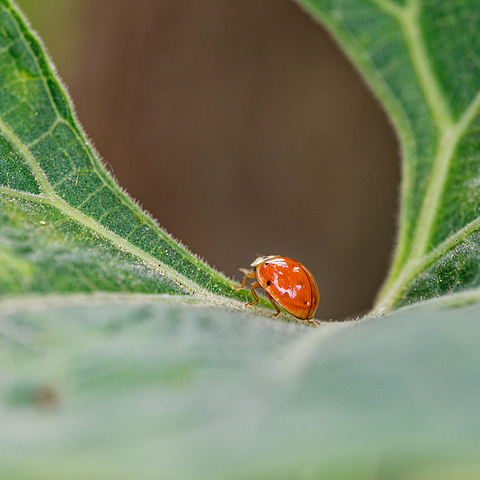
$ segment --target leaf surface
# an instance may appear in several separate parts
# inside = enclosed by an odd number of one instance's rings
[[[206,301],[222,301],[221,296],[242,296],[228,288],[229,281],[192,254],[163,230],[122,191],[107,172],[78,123],[69,100],[38,40],[30,31],[21,15],[8,0],[0,0],[0,266],[0,293],[93,291],[102,290],[201,295]]]
[[[111,294],[92,296],[26,298],[21,301],[4,301],[0,306],[2,373],[0,381],[0,473],[2,478],[57,479],[196,479],[363,479],[396,478],[428,479],[477,478],[480,454],[480,418],[477,405],[480,394],[479,305],[455,307],[438,303],[406,309],[387,316],[343,323],[329,323],[313,329],[227,309],[190,305],[168,296]],[[456,297],[459,304],[479,300],[471,295],[470,299]]]
[[[440,2],[432,0],[299,0],[300,4],[327,26],[360,70],[383,104],[395,126],[402,148],[402,179],[399,231],[395,256],[389,276],[377,300],[376,312],[434,296],[475,287],[480,284],[480,273],[478,259],[480,216],[480,118],[480,41],[477,31],[480,18],[480,2],[476,0]],[[452,269],[462,273],[451,276]],[[447,274],[447,278],[437,274],[442,271]]]

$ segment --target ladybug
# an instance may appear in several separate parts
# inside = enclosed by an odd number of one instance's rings
[[[245,305],[253,305],[257,304],[259,299],[254,289],[263,287],[267,297],[278,312],[272,316],[277,317],[281,312],[277,304],[284,308],[291,315],[312,325],[319,325],[319,321],[309,320],[315,315],[319,300],[318,286],[313,276],[306,267],[296,260],[286,257],[274,255],[258,257],[252,264],[253,270],[241,270],[246,274],[240,287],[232,286],[232,288],[239,289],[244,288],[248,277],[257,279],[251,286],[251,292],[256,300]]]

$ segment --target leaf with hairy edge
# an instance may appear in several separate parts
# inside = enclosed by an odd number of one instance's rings
[[[8,0],[0,0],[0,293],[40,292],[65,292],[102,290],[200,295],[206,299],[240,305],[217,295],[244,298],[227,287],[230,282],[192,254],[164,231],[123,192],[108,174],[75,118],[70,102],[38,40],[29,30],[20,14]]]
[[[402,146],[402,174],[401,203],[398,241],[391,271],[377,299],[376,312],[437,295],[480,286],[479,252],[480,210],[480,38],[477,33],[480,20],[480,2],[476,0],[463,1],[409,0],[298,0],[313,16],[321,20],[339,40],[345,50],[383,103],[396,128]]]

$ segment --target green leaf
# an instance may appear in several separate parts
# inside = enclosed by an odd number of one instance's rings
[[[20,14],[8,0],[0,0],[0,266],[0,293],[96,291],[100,290],[200,295],[207,302],[221,302],[238,307],[243,304],[222,297],[246,298],[228,288],[230,281],[192,254],[163,230],[115,183],[104,167],[78,123],[69,100],[38,40],[29,30]]]
[[[392,268],[377,301],[376,312],[434,296],[480,286],[480,272],[478,259],[480,220],[480,142],[479,138],[480,82],[480,39],[477,33],[480,16],[480,3],[476,0],[457,1],[411,0],[297,0],[315,17],[321,20],[339,40],[347,53],[360,70],[385,107],[394,124],[401,143],[402,157],[402,179],[399,236]]]
[[[340,323],[329,323],[315,329],[226,309],[182,304],[168,296],[110,294],[87,296],[27,298],[0,303],[0,331],[2,371],[0,382],[0,474],[1,478],[56,479],[244,479],[353,479],[405,478],[422,479],[477,479],[480,454],[480,418],[477,411],[480,394],[480,310],[477,291],[474,306],[453,307],[438,302],[420,307],[411,307],[383,317]],[[448,301],[463,304],[468,300],[457,295]]]
[[[382,316],[341,323],[326,323],[315,329],[293,322],[280,322],[238,311],[239,303],[219,296],[231,293],[228,281],[175,242],[112,181],[77,123],[68,99],[40,45],[8,1],[0,0],[0,292],[18,296],[0,300],[0,425],[0,478],[59,479],[147,479],[282,478],[363,479],[394,478],[426,479],[477,478],[480,463],[478,399],[480,395],[480,290],[471,288],[478,285],[476,165],[477,65],[476,4],[367,1],[303,2],[330,26],[386,105],[400,133],[405,160],[400,235],[394,265],[378,305],[381,309],[464,288],[461,292]],[[92,292],[100,290],[117,292],[52,296],[44,293]],[[235,308],[206,307],[207,302],[229,305]]]

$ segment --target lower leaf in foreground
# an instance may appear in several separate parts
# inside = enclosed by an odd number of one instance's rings
[[[477,409],[480,392],[480,305],[444,308],[439,303],[405,309],[391,315],[354,322],[328,323],[315,329],[225,309],[194,306],[164,298],[114,295],[107,297],[60,297],[3,302],[0,322],[3,374],[0,381],[0,475],[4,478],[58,479],[115,478],[169,479],[254,478],[328,478],[334,479],[383,478],[438,478],[439,471],[453,475],[449,478],[475,478],[456,474],[479,466],[480,416]]]

